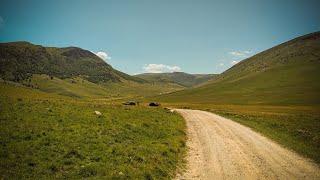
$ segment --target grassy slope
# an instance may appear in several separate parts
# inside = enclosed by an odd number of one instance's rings
[[[253,73],[243,78],[232,81],[222,81],[201,87],[182,91],[155,98],[160,101],[169,102],[211,103],[220,104],[258,104],[291,105],[320,104],[320,83],[315,83],[320,81],[320,62],[299,62],[284,66],[280,66],[270,69],[266,72],[261,72]]]
[[[157,83],[175,83],[185,87],[190,87],[199,85],[206,82],[216,76],[215,74],[189,74],[182,72],[174,72],[172,73],[147,73],[135,75],[135,77],[137,77],[146,80],[150,82]]]
[[[151,96],[173,92],[179,90],[183,89],[185,88],[181,86],[173,83],[158,84],[154,84],[146,83],[141,84],[125,81],[127,82],[120,83],[106,84],[105,86],[111,90],[112,92],[116,92],[118,96],[123,97],[123,96],[129,98],[138,98]]]
[[[168,106],[186,107],[207,110],[230,118],[245,125],[250,127],[255,130],[287,147],[320,163],[320,88],[320,32],[298,38],[265,51],[239,63],[223,73],[218,77],[209,83],[201,87],[185,90],[149,99],[169,103]]]
[[[102,97],[107,97],[111,96],[111,93],[105,88],[96,84],[80,78],[67,79],[61,80],[63,79],[55,78],[51,79],[49,76],[43,75],[33,75],[33,77],[31,80],[31,84],[38,88],[40,90],[45,92],[57,94],[72,97],[78,97],[76,98],[85,97],[89,97],[93,98]]]
[[[307,35],[293,40],[265,51],[243,61],[234,66],[223,73],[217,78],[206,85],[196,88],[174,93],[156,98],[165,102],[193,102],[204,103],[227,104],[277,104],[281,105],[288,104],[288,105],[297,104],[303,105],[308,104],[320,104],[320,83],[316,83],[320,81],[320,32],[315,34]]]
[[[95,178],[152,179],[166,179],[174,176],[176,168],[185,152],[185,124],[180,116],[168,112],[160,108],[136,107],[127,108],[117,105],[110,106],[105,102],[82,100],[77,100],[24,87],[1,83],[0,88],[0,160],[0,178],[15,178],[19,179],[30,178],[44,179],[49,178],[71,178],[75,179],[91,177]],[[94,113],[96,109],[104,115],[97,117]]]
[[[55,94],[78,98],[103,99],[108,98],[108,100],[114,99],[125,98],[136,98],[142,96],[146,96],[157,95],[161,93],[165,93],[183,89],[183,87],[176,84],[167,83],[165,84],[159,84],[139,83],[131,81],[126,81],[114,83],[108,82],[110,83],[99,84],[93,83],[84,79],[80,78],[74,78],[60,79],[56,77],[52,79],[46,75],[33,75],[30,82],[25,82],[26,85],[31,85],[37,88],[42,91]]]

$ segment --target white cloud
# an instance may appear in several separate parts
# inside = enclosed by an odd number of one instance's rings
[[[143,68],[145,72],[150,73],[155,73],[172,72],[176,72],[181,71],[181,68],[177,66],[172,66],[161,64],[146,64]]]
[[[243,58],[248,57],[251,53],[251,51],[232,51],[230,52],[229,53],[229,54],[235,57],[239,58]]]
[[[96,55],[105,61],[112,59],[111,58],[106,52],[100,51],[94,54],[96,54]]]
[[[224,66],[224,63],[220,63],[219,66]]]
[[[230,62],[232,66],[233,65],[234,65],[238,63],[240,61],[236,61],[234,60]]]

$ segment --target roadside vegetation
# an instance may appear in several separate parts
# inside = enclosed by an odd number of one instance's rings
[[[69,97],[46,93],[35,89],[28,88],[18,85],[0,83],[0,176],[5,179],[9,178],[22,179],[28,178],[45,179],[66,178],[70,179],[93,178],[140,179],[166,179],[174,177],[177,168],[181,163],[186,150],[185,142],[186,138],[184,120],[179,115],[167,111],[161,108],[154,108],[142,106],[127,107],[116,104],[112,105],[108,101],[82,100]],[[93,112],[98,110],[102,115],[98,115]]]
[[[320,164],[320,121],[320,106],[293,106],[255,105],[224,105],[202,104],[165,104],[168,106],[179,108],[194,109],[198,109],[215,113],[249,127],[254,130],[286,147],[295,151],[300,154],[313,160],[317,163]]]
[[[210,109],[210,111],[233,120],[251,128],[256,131],[274,140],[288,148],[293,150],[311,159],[320,164],[320,130],[320,115],[319,108],[313,108],[307,107],[306,109],[298,107],[293,107],[285,108],[279,111],[275,109],[282,107],[272,107],[269,112],[258,111],[252,112],[248,111],[230,110],[224,110]],[[257,110],[260,108],[256,106]]]

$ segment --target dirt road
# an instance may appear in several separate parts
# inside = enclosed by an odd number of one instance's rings
[[[212,113],[196,110],[189,110],[177,109],[176,111],[182,115],[186,119],[188,130],[188,139],[187,144],[190,149],[187,158],[187,171],[177,176],[177,179],[320,179],[320,170],[317,165],[291,151],[286,149],[266,138],[246,127],[235,122]]]

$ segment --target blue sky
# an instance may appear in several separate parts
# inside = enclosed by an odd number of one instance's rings
[[[37,44],[60,47],[71,46],[77,46],[95,52],[104,57],[109,64],[122,71],[131,74],[146,72],[181,71],[192,73],[220,73],[241,60],[247,57],[272,47],[295,37],[320,30],[320,0],[314,0],[186,0],[66,0],[26,0],[0,0],[0,42],[17,41],[27,41]]]

